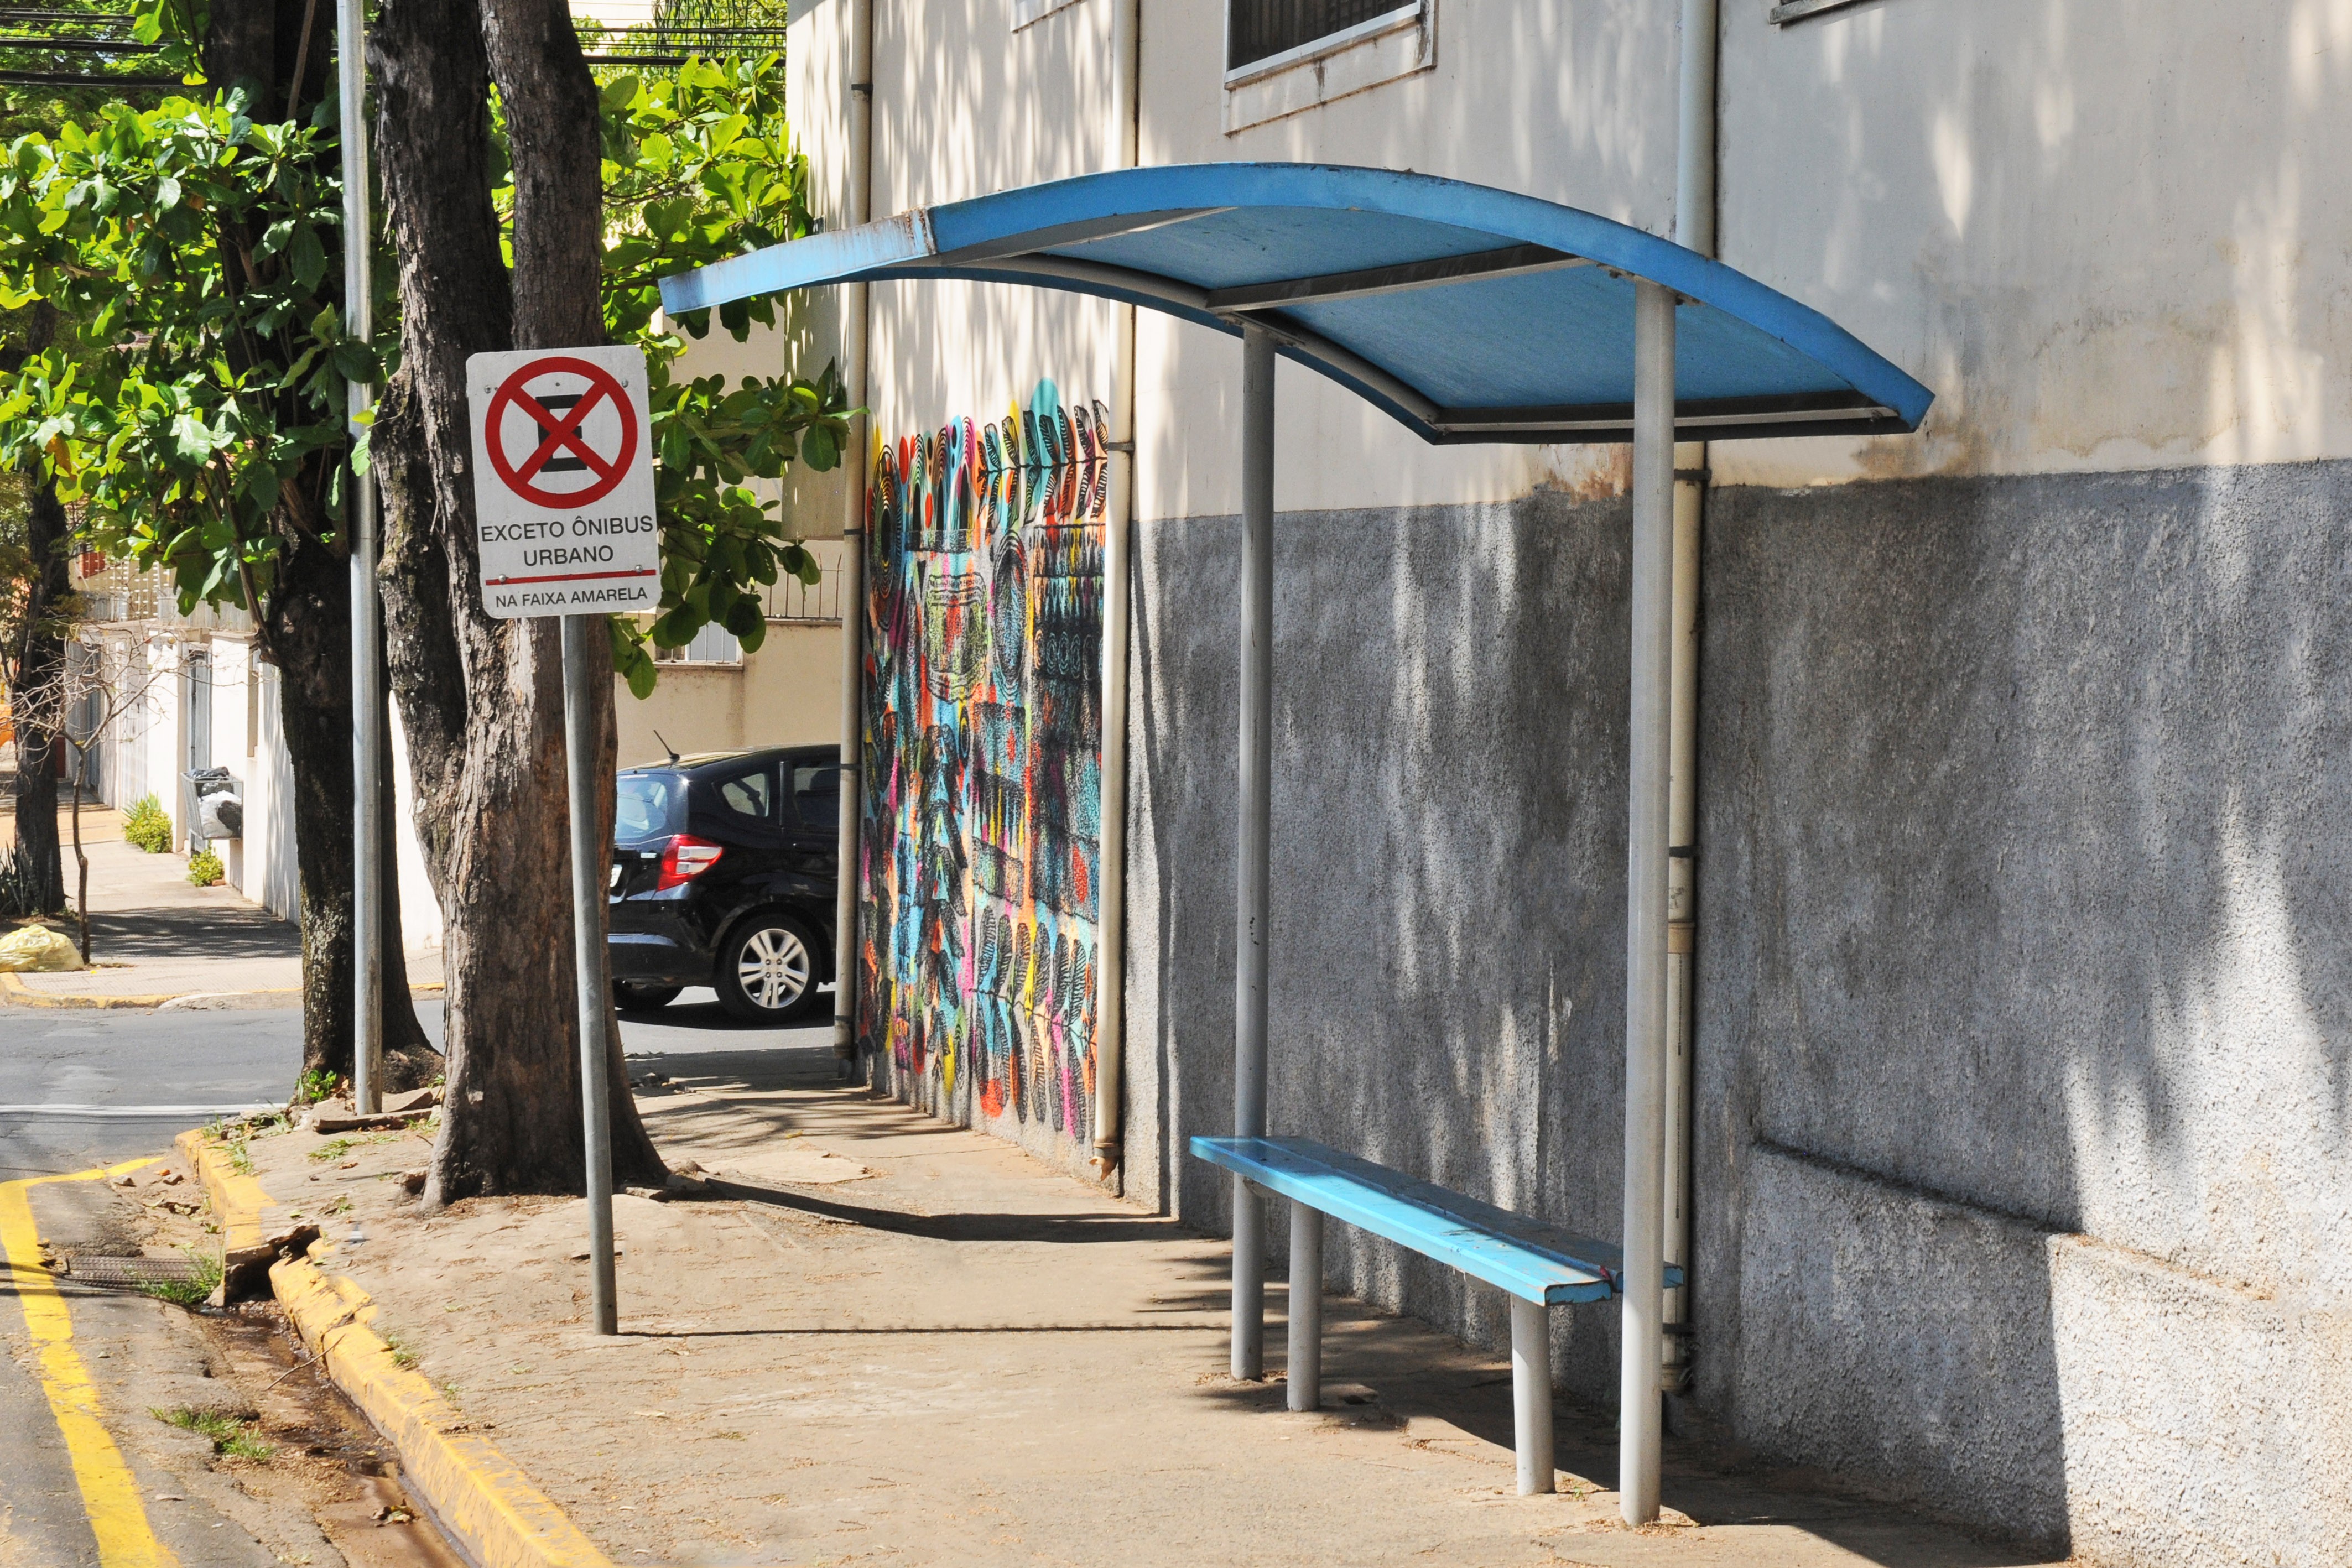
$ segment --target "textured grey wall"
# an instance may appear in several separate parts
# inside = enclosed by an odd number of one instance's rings
[[[1717,493],[1710,500],[1704,604],[1696,1160],[1698,1382],[1691,1410],[1775,1457],[1830,1466],[1985,1526],[2072,1542],[2091,1562],[2352,1563],[2352,615],[2341,607],[2352,545],[2352,465]],[[1617,1232],[1621,1087],[1624,507],[1544,494],[1507,506],[1283,517],[1278,524],[1271,1124],[1607,1238]],[[1221,1229],[1223,1188],[1177,1150],[1230,1121],[1235,524],[1204,518],[1139,529],[1131,883],[1129,1190]],[[1498,1301],[1340,1227],[1333,1232],[1333,1283],[1491,1343],[1504,1333]],[[1613,1394],[1613,1313],[1558,1313],[1561,1381],[1588,1396]]]
[[[1545,495],[1508,506],[1286,516],[1277,521],[1269,1123],[1590,1234],[1614,1237],[1619,1226],[1626,644],[1624,507]],[[1180,1151],[1193,1133],[1231,1131],[1238,521],[1214,517],[1139,528],[1129,921],[1130,1190],[1220,1230],[1227,1224],[1223,1183]],[[1501,1296],[1342,1226],[1327,1244],[1333,1287],[1390,1302],[1488,1343],[1508,1336]],[[1613,1313],[1591,1307],[1558,1313],[1559,1366],[1570,1385],[1597,1395],[1613,1385]]]
[[[1935,1502],[2123,1562],[2352,1563],[2352,465],[2313,465],[2061,478],[1927,481],[1789,492],[1727,489],[1710,503],[1704,607],[1698,1084],[1700,1397],[1769,1449],[1848,1466]]]

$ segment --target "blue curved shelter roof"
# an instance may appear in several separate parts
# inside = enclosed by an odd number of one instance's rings
[[[1676,332],[1677,437],[1687,440],[1914,430],[1932,402],[1932,392],[1822,315],[1724,265],[1625,225],[1538,198],[1424,174],[1331,165],[1234,162],[1147,167],[1088,175],[903,213],[887,220],[773,246],[661,280],[665,308],[676,315],[772,292],[844,282],[948,278],[1024,284],[1132,302],[1230,333],[1255,320],[1276,335],[1282,353],[1353,389],[1431,442],[1622,442],[1632,439],[1634,279],[1646,277],[1683,296]]]

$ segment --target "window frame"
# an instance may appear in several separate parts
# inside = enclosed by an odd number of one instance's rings
[[[1222,78],[1227,89],[1344,51],[1368,39],[1423,22],[1431,0],[1403,0],[1388,11],[1276,54],[1239,66],[1225,66]],[[1220,59],[1231,60],[1234,0],[1222,0],[1223,31]]]

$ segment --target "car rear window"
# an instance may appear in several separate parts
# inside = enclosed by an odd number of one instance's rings
[[[832,831],[837,829],[839,812],[841,766],[836,760],[798,761],[793,765],[794,809],[802,827],[811,831]]]
[[[628,773],[618,776],[614,842],[630,843],[684,831],[687,780],[683,776],[665,773]]]

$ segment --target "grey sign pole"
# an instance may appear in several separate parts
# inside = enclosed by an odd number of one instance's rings
[[[1663,1416],[1662,1397],[1664,1148],[1667,1081],[1666,994],[1674,486],[1675,296],[1664,287],[1644,280],[1637,283],[1631,596],[1631,679],[1623,1232],[1619,1486],[1622,1518],[1630,1524],[1648,1524],[1658,1514]]]
[[[1239,661],[1239,775],[1236,911],[1234,1134],[1263,1137],[1266,1129],[1267,942],[1270,914],[1269,873],[1272,699],[1275,339],[1255,323],[1244,325],[1242,412],[1243,550]],[[1244,1178],[1234,1176],[1231,1372],[1234,1378],[1255,1381],[1263,1372],[1265,1239],[1260,1205]]]
[[[381,1110],[383,943],[383,690],[376,574],[379,544],[373,481],[353,472],[347,501],[351,544],[349,561],[352,647],[353,835],[353,1104],[362,1115]],[[364,110],[364,0],[338,0],[338,73],[343,164],[345,331],[363,340],[373,336],[368,168]],[[347,381],[347,413],[354,439],[373,402],[369,382]]]
[[[561,618],[580,1060],[595,1333],[604,1336],[617,1333],[607,1027],[611,1005],[605,934],[605,891],[600,875],[604,861],[597,774],[600,757],[593,723],[591,637],[608,636],[604,617],[568,615]]]

